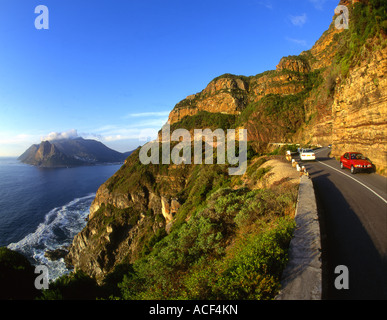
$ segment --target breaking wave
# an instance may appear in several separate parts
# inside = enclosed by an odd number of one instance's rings
[[[54,280],[61,276],[70,272],[71,270],[67,268],[63,258],[55,261],[52,261],[45,257],[45,252],[48,250],[62,249],[68,247],[72,242],[74,236],[82,230],[86,224],[86,219],[88,215],[90,206],[96,194],[94,193],[81,198],[77,198],[63,206],[55,208],[46,214],[44,222],[40,223],[35,232],[29,234],[18,242],[9,244],[8,248],[19,252],[28,258],[33,265],[43,265],[47,266],[49,273],[49,279]]]

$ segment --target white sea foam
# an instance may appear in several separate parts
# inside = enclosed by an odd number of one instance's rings
[[[75,235],[81,231],[86,224],[85,218],[88,216],[90,206],[95,196],[95,193],[81,198],[77,198],[61,207],[55,208],[46,214],[44,222],[40,223],[35,232],[29,234],[17,243],[12,243],[8,245],[9,249],[17,251],[23,254],[30,259],[33,265],[47,265],[49,272],[49,279],[53,280],[71,271],[66,266],[63,258],[56,261],[51,261],[44,256],[45,251],[59,249],[70,245]]]

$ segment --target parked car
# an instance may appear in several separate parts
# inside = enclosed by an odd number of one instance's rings
[[[372,169],[372,164],[363,154],[356,152],[346,152],[345,154],[341,156],[340,161],[340,165],[342,169],[346,168],[350,169],[352,174],[355,174],[356,172],[363,171],[371,171]]]
[[[314,160],[316,159],[314,151],[311,149],[302,149],[300,155],[300,159],[304,161],[305,160]]]

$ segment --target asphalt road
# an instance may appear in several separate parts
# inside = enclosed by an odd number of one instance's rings
[[[387,179],[374,173],[359,173],[352,175],[348,169],[340,169],[339,161],[328,157],[330,149],[326,148],[316,149],[316,162],[301,162],[310,174],[315,190],[319,216],[322,243],[323,287],[322,295],[323,299],[379,299],[387,300]],[[347,266],[347,278],[345,271],[334,270],[339,265]],[[340,287],[345,284],[347,279],[348,289]],[[339,288],[335,288],[338,282]]]

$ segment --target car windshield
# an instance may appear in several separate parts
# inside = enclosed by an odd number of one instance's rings
[[[305,149],[307,150],[303,150],[303,153],[313,153],[313,150],[309,149]]]
[[[351,154],[351,159],[354,160],[366,160],[366,159],[362,154],[358,153],[356,154]]]

